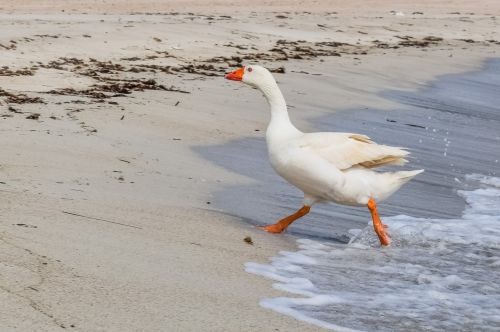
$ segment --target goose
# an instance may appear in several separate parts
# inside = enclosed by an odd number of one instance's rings
[[[353,206],[366,206],[371,214],[374,230],[382,246],[388,246],[391,240],[385,229],[386,225],[382,223],[377,208],[377,203],[388,198],[404,184],[425,170],[389,172],[377,172],[372,169],[382,166],[406,164],[409,152],[402,148],[376,144],[368,136],[352,133],[330,132],[303,133],[292,124],[289,117],[285,100],[272,74],[264,67],[257,65],[246,65],[225,75],[226,79],[245,83],[260,90],[268,102],[271,113],[271,118],[266,131],[266,139],[269,160],[275,171],[286,180],[303,192],[303,205],[297,211],[273,224],[261,227],[265,231],[272,233],[282,233],[292,223],[310,212],[312,206],[317,203],[330,202]]]

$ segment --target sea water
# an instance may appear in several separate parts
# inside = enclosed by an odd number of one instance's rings
[[[289,296],[262,299],[261,306],[319,326],[340,331],[358,330],[365,331],[500,331],[500,178],[473,174],[466,177],[466,181],[477,184],[477,189],[457,192],[465,199],[467,206],[460,218],[448,219],[419,218],[402,215],[384,218],[393,243],[387,248],[381,248],[370,222],[364,229],[353,229],[350,244],[344,245],[308,239],[298,240],[300,250],[296,252],[282,252],[268,264],[246,263],[246,271],[274,280],[274,288],[288,292]]]

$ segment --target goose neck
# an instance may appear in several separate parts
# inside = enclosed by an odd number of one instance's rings
[[[295,134],[300,132],[295,128],[291,122],[288,114],[287,107],[285,100],[279,88],[275,82],[269,82],[258,87],[264,95],[270,107],[271,111],[271,120],[268,127],[267,132],[268,137],[277,135],[279,136]]]

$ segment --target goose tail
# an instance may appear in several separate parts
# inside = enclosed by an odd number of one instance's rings
[[[405,171],[400,171],[395,173],[395,174],[400,182],[403,184],[411,180],[412,178],[421,173],[425,171],[422,168],[421,170]]]

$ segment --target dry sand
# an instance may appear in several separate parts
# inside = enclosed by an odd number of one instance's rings
[[[253,179],[233,174],[205,160],[193,150],[195,146],[221,144],[232,139],[262,136],[268,117],[265,101],[255,90],[222,79],[221,74],[243,62],[258,62],[285,73],[276,75],[290,104],[294,106],[293,120],[303,129],[314,130],[307,120],[340,108],[375,105],[379,108],[392,106],[375,93],[385,88],[414,89],[440,74],[477,69],[485,58],[498,56],[500,49],[500,3],[486,0],[480,5],[464,1],[409,1],[333,1],[319,2],[281,1],[276,2],[256,1],[249,9],[243,1],[171,1],[167,5],[159,1],[17,1],[2,1],[0,16],[0,100],[0,131],[2,146],[0,162],[0,294],[1,300],[0,331],[55,331],[65,329],[88,331],[305,331],[319,329],[258,307],[262,297],[280,295],[267,281],[244,272],[243,264],[248,261],[263,261],[280,250],[294,250],[294,240],[287,235],[274,236],[257,231],[229,211],[220,211],[210,203],[212,191],[226,185],[252,183]],[[300,110],[305,101],[319,105],[311,111]],[[248,235],[253,239],[253,246],[242,240]],[[326,78],[335,79],[335,86],[325,84]]]

